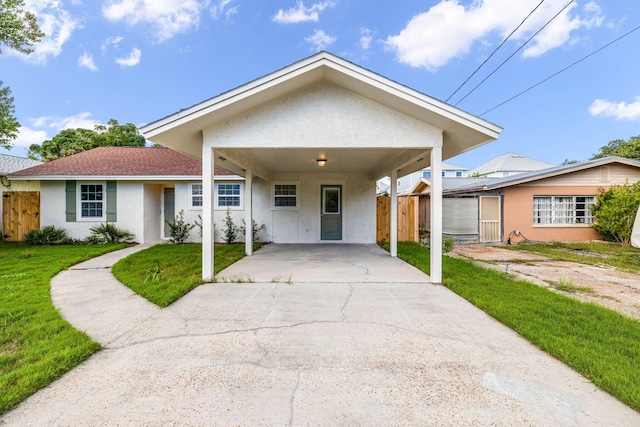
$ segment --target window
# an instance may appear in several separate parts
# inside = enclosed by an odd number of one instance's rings
[[[298,194],[297,190],[298,186],[297,183],[274,183],[273,188],[273,207],[279,209],[298,209]]]
[[[191,189],[191,206],[194,207],[202,207],[203,205],[203,192],[202,183],[193,183],[190,185]]]
[[[103,218],[104,214],[104,186],[101,184],[80,184],[80,218]]]
[[[456,177],[462,177],[462,171],[456,171],[455,174]]]
[[[534,197],[533,202],[533,219],[534,225],[555,224],[593,224],[593,217],[591,213],[591,208],[595,203],[595,196],[545,196],[543,197]]]
[[[241,183],[221,183],[216,185],[216,207],[238,208],[242,209],[241,190]]]
[[[423,171],[423,178],[429,179],[431,176],[431,172],[429,171]]]

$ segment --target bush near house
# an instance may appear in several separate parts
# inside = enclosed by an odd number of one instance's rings
[[[640,205],[640,181],[631,185],[627,184],[620,186],[614,186],[607,190],[600,188],[596,198],[597,202],[592,208],[595,223],[592,227],[601,234],[603,239],[617,242],[625,246],[629,246],[633,227],[638,208]]]

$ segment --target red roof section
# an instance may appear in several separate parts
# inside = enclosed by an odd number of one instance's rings
[[[14,177],[23,176],[144,176],[187,176],[202,177],[202,161],[168,148],[152,147],[99,147],[62,158],[10,174]],[[215,166],[215,175],[233,175],[232,173]]]

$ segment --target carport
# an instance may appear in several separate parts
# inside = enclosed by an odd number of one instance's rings
[[[439,284],[442,279],[441,162],[446,159],[496,139],[501,128],[326,52],[321,52],[299,62],[143,127],[142,131],[147,139],[201,159],[203,163],[203,280],[213,279],[214,224],[213,209],[216,198],[213,168],[219,166],[245,178],[243,204],[245,224],[251,224],[256,217],[267,225],[268,240],[278,243],[315,243],[375,244],[375,181],[385,176],[391,176],[391,257],[397,255],[397,178],[428,166],[432,167],[431,232],[431,281]],[[251,256],[251,233],[246,234],[246,253]]]

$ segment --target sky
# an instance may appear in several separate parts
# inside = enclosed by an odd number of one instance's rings
[[[0,149],[0,153],[24,157],[30,144],[46,141],[65,128],[92,128],[111,119],[142,126],[268,74],[324,50],[504,128],[498,140],[446,161],[470,169],[500,154],[514,152],[557,165],[568,160],[587,160],[609,141],[640,135],[640,30],[640,3],[634,1],[508,0],[375,1],[371,0],[25,0],[25,7],[37,14],[41,28],[47,35],[29,56],[0,45],[0,78],[12,91],[16,116],[22,127],[11,151]]]

